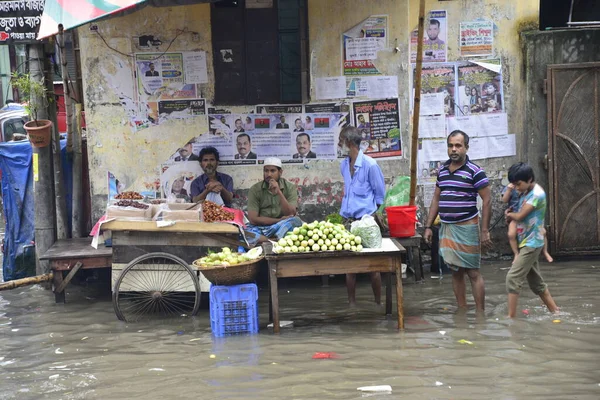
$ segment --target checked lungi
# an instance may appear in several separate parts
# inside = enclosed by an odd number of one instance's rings
[[[476,217],[466,221],[452,224],[448,223],[442,223],[439,235],[439,252],[444,261],[450,269],[456,271],[460,268],[476,269],[480,268],[481,258],[481,251],[479,225],[479,218]]]

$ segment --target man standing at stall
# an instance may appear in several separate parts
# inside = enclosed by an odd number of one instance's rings
[[[270,238],[282,239],[291,229],[302,226],[302,221],[296,216],[298,197],[298,190],[297,186],[283,178],[282,161],[274,157],[265,158],[263,169],[264,180],[252,186],[248,194],[248,204],[247,208],[249,223],[246,228],[257,236],[253,239],[248,236],[248,241],[252,244],[263,242]]]
[[[213,147],[205,147],[200,151],[199,158],[200,165],[204,173],[192,181],[190,189],[193,203],[204,200],[211,201],[220,205],[224,205],[230,208],[233,197],[233,180],[231,176],[217,171],[219,163],[219,153],[217,149]]]
[[[489,181],[483,169],[469,160],[467,153],[469,146],[469,135],[459,130],[455,130],[447,137],[447,148],[449,159],[440,169],[425,228],[424,239],[430,243],[432,236],[432,226],[439,212],[441,222],[439,252],[445,262],[452,271],[453,288],[459,308],[467,308],[465,275],[469,276],[477,311],[484,311],[485,293],[484,280],[480,273],[481,249],[482,244],[487,247],[491,246],[489,227],[491,215],[491,199]],[[481,235],[479,225],[479,212],[477,206],[477,195],[481,197],[483,204]]]
[[[383,173],[374,159],[363,154],[360,146],[362,139],[361,131],[354,126],[346,126],[340,133],[338,145],[341,149],[341,153],[347,157],[341,162],[340,170],[344,180],[344,194],[340,214],[345,220],[347,227],[353,221],[361,218],[365,215],[370,215],[375,213],[384,200],[385,192],[385,183]],[[348,300],[351,306],[355,306],[356,274],[346,274],[346,281]],[[375,303],[381,305],[381,277],[380,272],[371,273],[371,284],[375,298]]]

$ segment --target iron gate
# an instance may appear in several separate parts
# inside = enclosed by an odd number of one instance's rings
[[[582,64],[565,64],[548,66],[547,82],[548,94],[549,166],[549,195],[550,229],[549,236],[552,253],[558,255],[600,255],[600,127],[600,63],[586,63]]]

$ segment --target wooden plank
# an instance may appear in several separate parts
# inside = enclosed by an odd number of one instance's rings
[[[392,273],[387,273],[385,274],[386,296],[386,305],[385,309],[386,315],[391,315],[392,313],[392,290],[391,277]]]
[[[64,290],[70,281],[81,267],[82,267],[83,264],[81,262],[77,262],[70,272],[67,275],[57,288],[55,290],[56,292],[60,292],[64,291]]]
[[[121,231],[134,231],[157,232],[184,232],[207,233],[237,234],[239,231],[238,227],[232,224],[226,223],[214,223],[192,222],[176,222],[174,225],[160,228],[156,226],[156,221],[119,221],[113,220],[102,225],[102,230]]]
[[[112,253],[112,249],[99,244],[98,249],[94,249],[91,245],[91,238],[76,238],[74,239],[62,239],[55,242],[40,258],[42,260],[52,260],[74,258],[78,259],[100,257],[109,257]]]
[[[396,259],[395,258],[394,267],[395,265],[396,285],[397,308],[398,318],[398,329],[404,330],[404,321],[403,298],[403,293],[402,272],[402,268],[400,260]]]
[[[57,271],[68,271],[72,269],[74,265],[78,262],[82,263],[81,269],[109,268],[111,267],[112,261],[112,256],[108,257],[82,258],[57,259],[50,262],[50,266],[52,270]]]
[[[373,255],[366,255],[364,253],[362,257],[356,257],[352,256],[346,257],[332,257],[325,260],[321,257],[317,258],[292,259],[286,258],[277,258],[278,264],[277,273],[278,277],[295,277],[337,274],[356,273],[385,272],[389,272],[393,271],[394,266],[393,262],[394,256],[377,254]]]
[[[62,285],[63,279],[63,275],[62,271],[55,271],[53,275],[53,283],[55,298],[55,303],[66,303],[64,290],[60,292],[59,292],[55,289]]]
[[[271,292],[271,305],[273,325],[273,329],[274,333],[279,334],[280,332],[279,304],[278,295],[278,269],[279,265],[277,260],[272,260],[268,262],[269,274],[269,280]]]
[[[121,246],[154,245],[155,246],[207,246],[219,248],[224,247],[231,247],[229,242],[224,241],[223,238],[229,236],[229,240],[235,241],[238,245],[242,243],[237,240],[239,234],[212,234],[193,232],[157,232],[135,231],[118,231],[113,233],[112,239],[114,248]]]
[[[174,246],[152,245],[139,245],[135,246],[113,246],[113,264],[126,264],[138,257],[149,253],[160,252],[164,252],[178,257],[190,264],[195,260],[207,255],[209,249],[215,250],[215,247],[195,246]]]

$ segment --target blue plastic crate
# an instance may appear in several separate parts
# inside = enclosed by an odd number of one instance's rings
[[[256,284],[243,284],[232,286],[220,286],[212,285],[210,291],[210,310],[211,328],[214,335],[220,337],[239,334],[254,333],[258,333],[258,290]]]

